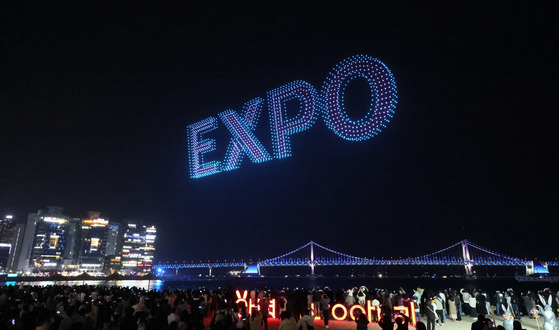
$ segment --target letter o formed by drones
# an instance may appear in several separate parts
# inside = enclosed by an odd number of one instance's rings
[[[392,118],[397,102],[396,84],[390,71],[383,63],[376,59],[368,56],[358,55],[346,59],[340,63],[332,70],[324,83],[321,94],[321,99],[322,114],[328,127],[341,137],[347,140],[358,141],[370,139],[379,133]],[[346,88],[351,81],[357,78],[363,78],[368,82],[372,96],[368,112],[363,118],[353,121],[348,117],[344,100]]]

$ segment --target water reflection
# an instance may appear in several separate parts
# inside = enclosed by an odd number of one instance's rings
[[[12,281],[1,283],[1,285],[18,285],[20,284],[34,286],[64,285],[73,286],[78,285],[95,285],[131,287],[135,287],[140,288],[147,290],[152,290],[161,291],[163,284],[163,280],[112,280],[108,281],[104,280],[73,280],[71,281],[17,281]]]

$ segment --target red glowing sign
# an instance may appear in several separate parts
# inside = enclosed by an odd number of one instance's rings
[[[362,314],[366,314],[369,320],[373,320],[373,313],[377,315],[376,319],[381,319],[381,311],[380,306],[373,306],[371,301],[368,300],[365,307],[358,305],[354,305],[349,308],[339,303],[331,306],[331,315],[336,320],[346,320],[349,315],[352,320],[356,319],[355,314],[356,310],[360,310]],[[415,311],[415,305],[411,303],[409,307],[403,306],[395,306],[393,309],[395,315],[395,319],[404,315],[410,320],[410,325],[415,325],[417,321]],[[248,291],[246,290],[241,293],[238,289],[236,292],[237,299],[236,304],[243,303],[246,307],[250,316],[254,307],[260,310],[259,304],[260,300],[258,297],[254,303],[248,296]],[[268,311],[270,316],[277,318],[280,316],[276,314],[277,309],[276,300],[271,298]],[[314,314],[314,303],[311,303],[311,313]]]
[[[236,290],[236,295],[237,297],[236,304],[243,303],[247,308],[249,315],[251,315],[254,308],[260,310],[260,298],[257,298],[255,303],[251,298],[247,299],[248,297],[248,292],[246,289],[241,296],[240,290]],[[274,318],[278,318],[279,316],[280,315],[276,315],[276,300],[274,299],[269,300],[268,314]]]
[[[332,317],[336,320],[344,320],[348,318],[348,313],[352,321],[356,319],[355,315],[355,311],[359,310],[366,315],[369,320],[373,320],[373,314],[374,312],[377,316],[376,320],[381,318],[381,311],[380,306],[373,306],[371,301],[368,300],[365,307],[358,305],[354,305],[349,308],[349,312],[347,307],[341,304],[335,304],[332,308]],[[402,306],[397,306],[393,307],[395,318],[402,317],[401,314],[406,315],[409,319],[411,324],[414,325],[416,324],[415,306],[411,303],[410,307]]]

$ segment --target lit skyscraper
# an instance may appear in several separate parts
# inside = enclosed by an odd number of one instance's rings
[[[0,218],[0,242],[9,242],[13,239],[13,235],[15,227],[13,220],[13,216],[11,215],[6,215],[4,218]]]
[[[79,271],[97,272],[103,271],[104,259],[106,255],[109,232],[109,220],[100,218],[100,212],[94,211],[89,211],[87,219],[83,219],[81,223],[82,237],[82,244],[80,254]]]
[[[113,256],[117,254],[118,237],[120,224],[119,223],[111,222],[108,227],[108,234],[106,250],[106,256]]]
[[[9,272],[16,272],[22,247],[23,240],[25,229],[25,224],[16,223],[15,226],[13,241],[10,254],[8,261],[7,270]]]
[[[58,270],[62,268],[64,254],[66,246],[66,239],[69,222],[69,217],[62,215],[62,208],[56,207],[49,207],[46,212],[41,210],[36,213],[29,214],[18,268],[27,272],[31,271]]]
[[[7,215],[3,218],[4,219],[0,218],[0,271],[6,271],[11,253],[14,246],[14,235],[15,225],[13,222],[11,215]]]
[[[78,267],[79,258],[82,242],[81,219],[74,218],[69,220],[68,228],[66,234],[66,245],[63,256],[64,262],[63,269],[70,272],[73,271],[77,271]]]
[[[132,274],[133,273],[140,274],[149,272],[153,263],[155,249],[156,227],[152,226],[149,227],[144,225],[129,224],[124,227],[122,251],[121,257],[122,271],[124,273]]]

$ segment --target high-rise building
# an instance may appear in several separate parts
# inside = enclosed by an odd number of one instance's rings
[[[23,240],[25,229],[25,224],[16,223],[15,226],[13,241],[8,261],[7,272],[16,272],[21,251]]]
[[[29,214],[27,225],[25,232],[18,268],[26,272],[30,272],[50,270],[62,270],[63,258],[67,242],[67,232],[70,218],[62,214],[62,208],[58,207],[48,207],[47,211],[40,210],[36,213]]]
[[[82,242],[81,220],[77,218],[72,218],[74,219],[70,219],[66,235],[66,241],[67,245],[64,252],[63,259],[64,261],[63,270],[69,272],[76,272],[78,268],[79,259]]]
[[[101,213],[96,211],[89,211],[87,218],[81,221],[82,241],[80,249],[79,266],[79,271],[91,272],[95,273],[103,271],[105,267],[105,261],[107,257],[116,255],[119,229],[119,224],[100,217]]]
[[[6,271],[8,266],[10,255],[12,252],[14,245],[13,239],[15,228],[12,215],[7,215],[3,218],[0,218],[0,271]]]
[[[119,241],[119,237],[120,223],[110,222],[108,228],[107,244],[106,251],[106,256],[110,256],[117,255],[117,252],[119,252],[118,245]]]
[[[20,254],[23,237],[23,232],[26,225],[15,223],[12,215],[7,215],[2,219],[0,219],[0,271],[11,272],[16,271],[18,259]]]
[[[15,225],[13,221],[13,216],[11,215],[7,215],[3,218],[0,218],[0,242],[10,242],[13,238],[14,231],[15,229]]]
[[[17,271],[28,273],[30,269],[29,266],[29,261],[31,254],[32,246],[35,233],[36,225],[40,218],[39,215],[41,210],[37,213],[29,213],[28,218],[25,228],[23,240],[17,266]]]
[[[114,272],[121,272],[121,258],[120,254],[122,245],[122,240],[120,234],[120,224],[111,222],[109,225],[108,237],[107,241],[106,254],[103,270],[104,274],[110,274]]]
[[[153,263],[154,254],[155,250],[156,228],[153,226],[138,225],[130,223],[124,228],[121,258],[122,272],[129,274],[140,274],[149,272]]]
[[[111,255],[113,256],[108,256],[105,258],[104,271],[105,274],[109,275],[115,272],[120,272],[122,268],[121,261],[121,256]]]
[[[80,254],[79,271],[94,272],[101,272],[103,268],[105,256],[106,256],[109,230],[109,220],[100,217],[100,212],[94,211],[89,211],[87,219],[82,220],[81,224],[82,236],[82,244]]]

